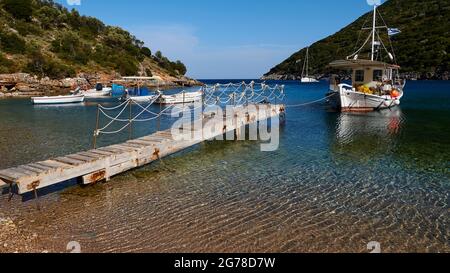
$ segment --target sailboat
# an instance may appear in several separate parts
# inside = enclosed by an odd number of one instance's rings
[[[318,80],[314,78],[309,76],[309,47],[307,47],[306,55],[302,72],[302,76],[301,81],[303,83],[317,83],[318,81]]]
[[[343,83],[337,76],[331,76],[330,91],[327,95],[328,100],[332,107],[344,112],[352,112],[359,111],[365,112],[391,108],[399,105],[404,94],[403,88],[407,82],[399,78],[398,72],[400,68],[395,62],[395,58],[394,54],[388,51],[380,36],[379,30],[386,29],[388,33],[388,37],[392,36],[391,29],[386,26],[377,26],[377,5],[374,5],[373,16],[373,24],[371,28],[363,28],[363,30],[371,30],[370,34],[358,51],[349,56],[344,60],[339,60],[335,61],[330,64],[332,68],[352,71],[352,80],[351,85]],[[370,59],[360,59],[359,56],[371,39],[371,46]],[[382,58],[384,50],[391,63],[383,62]],[[400,32],[398,29],[394,35]]]

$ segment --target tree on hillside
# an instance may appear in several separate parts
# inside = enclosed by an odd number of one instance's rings
[[[141,52],[144,56],[149,57],[153,56],[152,55],[152,54],[151,50],[147,47],[142,47]]]
[[[163,56],[161,51],[157,51],[155,54],[155,57],[160,60],[162,60]]]
[[[14,18],[29,21],[31,18],[33,10],[32,7],[32,0],[4,0],[1,2],[4,10],[11,14]]]
[[[180,75],[185,75],[187,73],[187,69],[185,65],[179,60],[177,60],[175,64],[174,62],[174,69],[178,71]]]

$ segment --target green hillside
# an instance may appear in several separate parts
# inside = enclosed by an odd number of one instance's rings
[[[401,65],[403,73],[418,73],[423,78],[447,78],[450,70],[450,0],[388,0],[378,9],[389,27],[399,28],[402,33],[392,38],[392,45],[397,58],[397,63]],[[356,51],[356,43],[361,29],[364,25],[370,28],[373,13],[369,12],[335,34],[313,44],[310,48],[311,60],[310,59],[311,73],[320,76],[329,72],[327,66],[333,60],[344,58]],[[285,79],[300,76],[302,68],[302,63],[298,63],[298,60],[303,60],[307,49],[302,49],[280,64],[273,68],[266,74],[265,78]],[[359,46],[364,42],[365,36],[371,32],[363,32]],[[386,33],[384,38],[388,38]]]
[[[128,75],[135,75],[139,72],[145,72],[148,76],[156,71],[161,75],[177,77],[184,75],[186,71],[185,65],[179,61],[175,62],[170,61],[159,52],[153,55],[149,48],[144,46],[144,43],[128,32],[118,27],[108,26],[95,18],[80,15],[76,10],[69,10],[50,0],[0,0],[0,73],[6,73],[27,72],[42,77],[46,76],[53,78],[73,77],[78,73],[100,73]]]

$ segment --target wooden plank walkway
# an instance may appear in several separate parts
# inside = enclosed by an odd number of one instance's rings
[[[252,105],[255,109],[264,109],[265,114],[257,111],[252,112],[244,107],[235,107],[235,116],[231,118],[224,116],[223,121],[212,115],[203,119],[203,130],[196,130],[195,126],[190,123],[188,129],[179,128],[179,133],[192,137],[188,140],[175,140],[179,137],[173,137],[172,130],[161,131],[154,134],[122,143],[87,151],[7,169],[0,171],[0,187],[12,184],[17,184],[19,194],[27,193],[75,178],[80,178],[82,183],[88,184],[103,180],[108,180],[112,177],[129,170],[142,166],[200,143],[206,140],[215,138],[233,131],[238,133],[241,128],[252,123],[259,122],[284,113],[284,105],[264,105],[264,108],[259,105]],[[199,138],[194,138],[192,134],[200,134]]]

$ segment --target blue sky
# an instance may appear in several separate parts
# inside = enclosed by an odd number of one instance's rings
[[[258,78],[272,67],[285,59],[298,50],[339,30],[371,9],[366,0],[317,0],[311,1],[297,0],[167,0],[56,0],[70,8],[75,7],[82,14],[96,17],[108,24],[122,27],[132,33],[154,51],[161,50],[166,57],[183,61],[188,66],[188,75],[195,78],[206,79]],[[80,3],[80,5],[69,6],[67,2]]]

